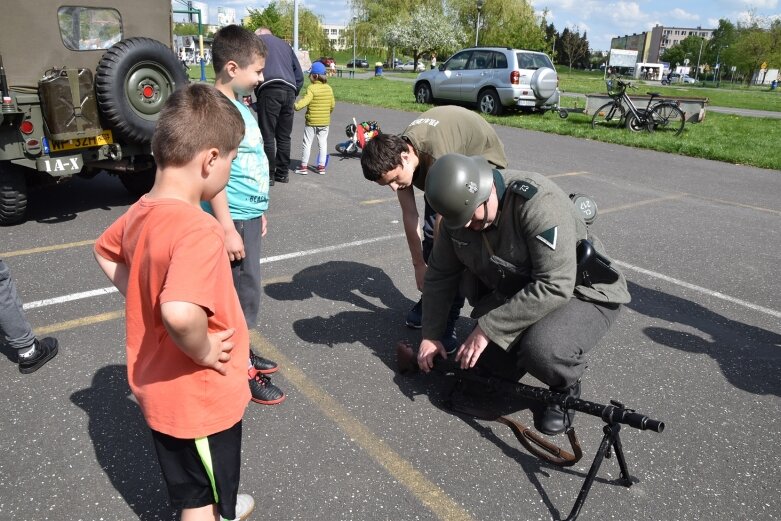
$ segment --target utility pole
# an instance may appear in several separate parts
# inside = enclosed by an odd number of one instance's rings
[[[698,80],[698,76],[702,51],[703,46],[704,42],[704,38],[701,38],[701,44],[698,56],[697,65],[697,67],[695,73],[695,80]]]

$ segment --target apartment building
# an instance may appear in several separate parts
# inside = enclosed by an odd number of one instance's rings
[[[651,31],[618,37],[611,39],[611,49],[638,50],[638,62],[651,63],[658,63],[661,55],[667,49],[679,43],[687,37],[693,35],[708,39],[712,37],[714,29],[704,29],[700,27],[693,28],[681,27],[671,27],[656,25]]]

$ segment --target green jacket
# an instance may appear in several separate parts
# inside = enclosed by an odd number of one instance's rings
[[[294,107],[296,111],[308,106],[308,108],[305,118],[305,122],[307,126],[330,126],[330,116],[335,106],[335,100],[332,89],[329,85],[320,82],[316,82],[309,85],[304,96],[295,103]]]
[[[450,306],[459,288],[474,307],[472,315],[489,338],[504,349],[510,349],[525,329],[570,300],[573,296],[582,300],[605,303],[622,304],[630,301],[625,279],[620,272],[618,281],[612,284],[576,285],[576,244],[579,239],[590,239],[597,251],[604,255],[602,243],[589,232],[575,206],[559,187],[540,174],[508,170],[494,170],[494,181],[500,201],[500,213],[492,226],[480,233],[464,228],[454,230],[441,226],[430,257],[423,290],[423,339],[439,339],[444,332]],[[513,188],[509,188],[514,181],[521,181]]]

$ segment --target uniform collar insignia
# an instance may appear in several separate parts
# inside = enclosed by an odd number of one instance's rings
[[[556,226],[544,231],[540,234],[535,237],[539,240],[544,244],[550,248],[555,251],[557,242],[557,226]]]

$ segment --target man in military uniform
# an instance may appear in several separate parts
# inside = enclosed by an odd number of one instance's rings
[[[427,173],[432,164],[441,156],[448,153],[458,153],[468,155],[480,155],[497,168],[507,168],[507,161],[503,146],[492,127],[479,115],[462,107],[452,106],[440,106],[427,111],[411,122],[401,135],[381,134],[370,141],[363,150],[361,164],[365,178],[383,186],[389,186],[397,195],[402,212],[402,220],[413,265],[418,289],[422,290],[424,276],[436,229],[436,214],[426,199],[422,243],[419,233],[419,216],[415,199],[414,188],[424,191]],[[449,351],[458,348],[454,327],[464,301],[463,297],[455,296],[443,338]],[[422,304],[420,300],[408,313],[406,322],[409,327],[421,328]]]
[[[527,372],[555,390],[579,397],[581,377],[586,367],[586,356],[614,322],[621,305],[630,301],[625,279],[602,253],[602,244],[589,231],[581,215],[563,191],[544,176],[535,173],[495,170],[484,158],[449,154],[438,159],[428,173],[425,190],[429,203],[443,218],[430,258],[423,289],[423,337],[418,354],[418,365],[425,373],[432,369],[435,355],[447,356],[439,340],[445,327],[448,305],[460,289],[474,307],[472,317],[477,319],[477,326],[459,348],[455,358],[463,369],[473,368],[482,357],[480,366],[517,379]],[[572,422],[572,412],[566,413],[557,406],[550,406],[535,417],[535,428],[546,434],[559,434]],[[591,256],[581,255],[592,245]]]

